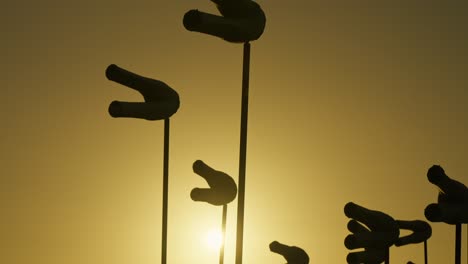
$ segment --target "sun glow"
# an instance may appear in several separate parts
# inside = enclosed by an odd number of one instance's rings
[[[221,247],[223,243],[223,235],[221,231],[217,229],[211,229],[206,233],[205,240],[205,244],[211,249],[215,250],[219,250]]]

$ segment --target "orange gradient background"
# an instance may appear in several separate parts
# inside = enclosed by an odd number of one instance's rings
[[[181,107],[171,120],[168,264],[218,263],[217,253],[203,243],[207,231],[221,226],[221,208],[190,201],[190,189],[207,184],[192,172],[192,163],[198,159],[237,178],[238,172],[242,46],[183,29],[182,17],[190,8],[215,13],[215,7],[208,0],[186,1],[60,1],[11,1],[2,5],[1,71],[2,75],[0,186],[0,262],[12,264],[129,264],[160,263],[161,232],[163,123],[132,119],[112,119],[106,111],[111,100],[141,101],[140,95],[105,78],[104,71],[112,63],[145,76],[164,81],[180,93]],[[252,43],[244,243],[244,263],[284,263],[284,258],[269,251],[268,244],[274,240],[306,249],[313,263],[344,263],[348,252],[343,243],[348,232],[343,207],[349,200],[403,220],[424,219],[424,208],[437,200],[437,189],[426,180],[426,171],[434,164],[442,165],[449,176],[468,185],[468,42],[466,5],[451,1],[408,2],[402,1],[340,3],[320,1],[259,1],[268,17],[263,37]],[[454,263],[454,227],[440,223],[433,223],[433,237],[428,241],[430,264]],[[423,244],[391,248],[391,263],[423,262]],[[226,264],[234,263],[236,200],[228,208]],[[462,263],[467,263],[467,231],[463,226]]]

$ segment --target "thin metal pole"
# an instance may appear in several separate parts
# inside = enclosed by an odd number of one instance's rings
[[[222,238],[220,252],[219,259],[219,263],[222,264],[224,263],[224,252],[226,237],[226,227],[227,209],[227,204],[224,204],[223,206],[222,219]]]
[[[385,264],[389,264],[390,262],[390,247],[388,247],[386,253],[386,255]]]
[[[461,227],[462,226],[459,222],[459,224],[456,224],[456,228],[455,245],[455,264],[461,264]]]
[[[250,42],[244,43],[243,58],[242,88],[241,113],[240,149],[239,170],[238,193],[237,225],[236,248],[236,264],[242,264],[243,238],[244,217],[245,191],[246,158],[247,142],[248,106],[249,84],[250,53]]]
[[[168,175],[169,153],[169,129],[170,125],[169,118],[164,119],[164,150],[163,173],[163,213],[162,211],[163,216],[162,221],[162,244],[161,263],[166,264],[167,260],[167,226],[168,220],[167,222],[168,208]]]
[[[428,264],[428,259],[427,244],[427,240],[425,240],[424,243],[424,256],[425,262],[423,263]]]

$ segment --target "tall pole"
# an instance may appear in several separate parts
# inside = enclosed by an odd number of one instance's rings
[[[386,251],[386,255],[385,264],[389,264],[390,262],[390,247],[388,247]]]
[[[459,223],[457,225],[456,223],[456,228],[455,245],[455,264],[461,264],[461,230],[462,225],[463,224]]]
[[[425,240],[424,243],[424,256],[425,262],[423,263],[428,264],[428,259],[427,244],[427,240]]]
[[[219,260],[219,264],[223,264],[224,262],[224,252],[226,237],[226,227],[227,209],[227,204],[224,204],[223,206],[222,219],[222,238],[220,251]]]
[[[244,217],[245,189],[246,160],[247,141],[248,107],[249,83],[250,50],[250,42],[244,43],[243,58],[242,87],[241,114],[240,148],[239,171],[238,194],[237,224],[236,249],[236,264],[242,264],[243,238]]]
[[[168,208],[168,176],[169,154],[169,117],[164,120],[164,150],[163,173],[163,203],[162,234],[162,242],[161,263],[166,264],[167,260],[167,226],[168,220],[167,222]]]

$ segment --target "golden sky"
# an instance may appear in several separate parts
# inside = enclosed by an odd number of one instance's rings
[[[228,43],[214,37],[186,31],[181,18],[190,8],[215,13],[215,7],[208,1],[124,1],[29,1],[2,3],[1,70],[2,74],[0,204],[0,262],[15,264],[97,264],[158,263],[160,259],[163,123],[132,119],[112,119],[106,111],[111,100],[141,101],[141,95],[105,79],[104,70],[112,63],[145,76],[162,80],[178,91],[182,105],[171,121],[168,264],[217,263],[217,253],[202,243],[206,233],[221,224],[221,208],[193,202],[189,195],[191,189],[206,183],[192,172],[192,163],[198,159],[237,178],[238,170],[242,45]],[[268,244],[274,240],[306,249],[313,263],[344,263],[348,252],[343,243],[348,232],[343,207],[349,201],[384,212],[400,220],[424,219],[424,208],[437,199],[437,189],[426,180],[426,171],[434,164],[441,164],[449,176],[468,185],[468,30],[467,4],[456,1],[385,1],[336,2],[326,1],[263,1],[258,1],[267,15],[267,24],[263,37],[252,43],[244,247],[244,263],[285,263],[281,257],[269,251]],[[454,226],[432,223],[433,235],[429,242],[429,263],[454,263]],[[423,248],[423,244],[391,249],[391,263],[423,262]],[[229,206],[226,264],[233,264],[236,200]],[[467,263],[467,233],[464,225],[462,263]]]

